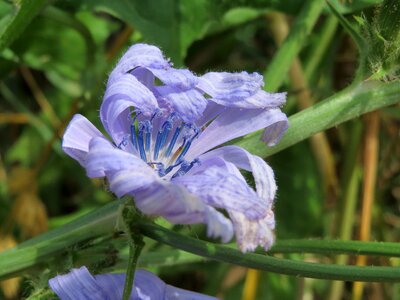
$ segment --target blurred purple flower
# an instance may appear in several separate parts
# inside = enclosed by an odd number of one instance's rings
[[[51,288],[58,296],[62,300],[84,300],[88,299],[93,300],[122,299],[125,280],[125,274],[106,274],[92,275],[85,266],[78,269],[72,269],[70,273],[63,275],[59,275],[49,280],[49,284]],[[216,298],[174,287],[166,284],[159,278],[150,272],[143,270],[137,270],[135,273],[134,286],[130,298],[132,300],[164,300],[180,299],[185,300],[189,299],[196,300],[215,300]]]
[[[279,108],[286,100],[286,93],[271,94],[262,90],[263,78],[260,74],[213,72],[198,77],[186,69],[174,69],[157,47],[143,44],[136,44],[127,51],[110,75],[100,110],[100,118],[113,143],[109,142],[100,131],[82,115],[75,115],[65,132],[62,145],[65,152],[80,163],[86,170],[89,177],[107,177],[111,190],[119,197],[126,195],[133,196],[137,207],[145,214],[164,217],[172,223],[181,224],[206,223],[209,237],[221,237],[223,242],[229,241],[235,232],[241,252],[252,251],[259,245],[268,250],[273,243],[274,215],[272,209],[276,188],[273,171],[263,160],[236,146],[214,147],[265,127],[263,138],[268,145],[274,145],[288,127],[287,117]],[[256,191],[249,187],[239,169],[252,172],[256,186]],[[225,209],[229,218],[216,209]]]

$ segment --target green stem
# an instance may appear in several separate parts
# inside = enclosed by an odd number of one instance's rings
[[[311,48],[310,54],[308,60],[304,62],[304,72],[308,82],[315,82],[314,78],[311,78],[316,75],[316,71],[319,65],[331,44],[336,31],[338,22],[335,16],[329,15],[323,25],[322,29],[319,33],[317,42],[318,44],[315,43]]]
[[[237,250],[215,244],[208,243],[167,230],[162,227],[155,224],[140,222],[138,225],[142,233],[147,236],[158,241],[183,250],[212,259],[256,269],[266,271],[289,275],[306,277],[324,279],[351,281],[400,281],[400,269],[391,267],[366,267],[335,265],[329,265],[317,263],[311,263],[278,258],[257,254],[250,253],[244,254]]]
[[[368,242],[356,241],[334,240],[323,240],[311,239],[307,240],[278,240],[268,253],[274,254],[277,253],[310,253],[326,255],[346,254],[361,255],[372,255],[381,256],[400,257],[400,248],[398,243],[390,242]]]
[[[43,263],[48,262],[50,258],[65,251],[69,247],[81,242],[100,236],[113,233],[118,214],[118,207],[124,201],[115,201],[74,221],[54,230],[50,231],[27,241],[10,250],[0,253],[0,279],[12,277],[28,269]]]
[[[63,253],[66,249],[80,242],[94,238],[101,235],[112,234],[118,217],[118,206],[124,203],[123,201],[116,201],[62,227],[43,234],[24,243],[13,249],[0,253],[0,279],[5,279],[19,274],[28,269],[43,263],[48,262],[49,258]],[[270,253],[293,253],[346,254],[393,256],[400,257],[400,251],[397,243],[389,243],[346,241],[308,240],[281,240],[271,249]],[[149,224],[140,224],[140,230],[145,229],[144,234],[155,239],[178,248],[209,258],[223,261],[227,261],[224,256],[225,251],[231,252],[229,262],[236,264],[235,258],[243,265],[256,268],[254,260],[252,262],[252,254],[243,255],[238,251],[223,246],[219,246],[185,237],[158,226]],[[327,267],[323,274],[329,277],[329,272],[334,270],[336,266],[328,266],[320,265],[316,270]],[[190,251],[191,242],[199,249],[207,252]],[[268,260],[273,259],[272,264],[279,263],[273,258],[257,255],[257,259],[262,257]],[[181,247],[180,239],[190,248]],[[269,269],[267,260],[263,268]],[[303,276],[307,276],[310,271],[305,273],[299,272]],[[279,269],[275,266],[274,270],[279,273]],[[366,278],[373,275],[367,272]],[[359,272],[361,268],[352,270]],[[294,274],[288,271],[284,274]],[[291,263],[286,259],[284,263]],[[340,272],[347,272],[346,268]],[[334,273],[332,278],[336,276],[340,276]],[[247,265],[247,256],[250,260]],[[293,262],[298,265],[302,262]],[[217,253],[212,249],[218,249]],[[161,233],[162,237],[157,238]]]
[[[286,77],[293,60],[298,54],[304,45],[316,22],[324,6],[325,0],[308,0],[303,6],[293,25],[291,30],[284,42],[279,48],[279,51],[275,54],[264,75],[266,83],[265,89],[271,92],[278,90]]]
[[[366,113],[377,109],[400,102],[400,83],[396,81],[389,83],[385,83],[374,81],[367,81],[354,86],[350,86],[344,90],[312,106],[293,115],[289,119],[289,128],[279,143],[273,147],[267,147],[260,139],[261,131],[255,132],[236,142],[235,144],[244,148],[253,154],[263,157],[269,156],[293,145],[309,137],[318,132],[323,131]]]
[[[124,209],[122,214],[126,230],[127,230],[129,243],[129,257],[123,294],[123,300],[129,300],[131,296],[132,291],[134,282],[134,277],[138,259],[143,248],[145,244],[143,240],[143,236],[137,229],[134,222],[136,217],[132,211],[131,207],[126,206]]]

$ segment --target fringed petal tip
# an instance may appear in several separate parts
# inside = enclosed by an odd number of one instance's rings
[[[275,219],[272,210],[262,219],[253,221],[246,218],[244,214],[230,211],[229,214],[234,225],[238,247],[243,253],[250,252],[254,252],[258,246],[262,247],[267,252],[272,246],[275,240],[274,230],[275,226]]]

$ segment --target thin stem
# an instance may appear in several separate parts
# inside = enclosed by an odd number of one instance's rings
[[[129,206],[125,206],[122,214],[126,230],[127,230],[129,243],[129,257],[123,294],[123,300],[129,300],[132,292],[134,281],[134,277],[137,264],[139,256],[145,244],[143,240],[143,236],[137,229],[134,223],[137,215],[132,210],[133,207]]]
[[[299,261],[278,258],[262,255],[250,253],[244,254],[237,250],[215,244],[205,242],[170,231],[158,225],[139,221],[138,226],[143,234],[158,241],[183,250],[216,260],[266,271],[289,275],[314,278],[353,281],[396,281],[400,280],[400,269],[391,267],[366,267],[335,265],[331,265],[316,263],[310,263]]]
[[[371,219],[373,202],[375,197],[376,176],[378,160],[378,155],[379,147],[378,143],[379,127],[379,112],[375,111],[366,115],[364,120],[366,124],[365,129],[366,129],[364,155],[364,175],[363,186],[362,209],[359,239],[362,241],[367,241],[370,237]],[[353,291],[352,300],[358,300],[362,298],[363,290],[364,285],[360,282],[355,282],[353,286]],[[356,264],[361,266],[366,265],[366,256],[359,256],[357,259]]]
[[[308,0],[302,7],[301,11],[293,24],[292,29],[277,53],[275,55],[264,75],[266,83],[265,89],[269,91],[274,91],[278,90],[284,80],[293,60],[298,54],[304,45],[307,38],[315,24],[324,6],[324,0]]]

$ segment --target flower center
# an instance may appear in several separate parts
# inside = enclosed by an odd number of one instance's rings
[[[139,113],[135,114],[130,125],[130,139],[134,149],[141,158],[157,171],[160,177],[164,176],[175,170],[172,178],[186,174],[194,165],[199,163],[199,159],[195,159],[191,162],[185,161],[184,157],[190,148],[192,143],[199,135],[202,131],[195,124],[183,122],[174,112],[165,117],[161,111],[156,111],[149,119]]]

